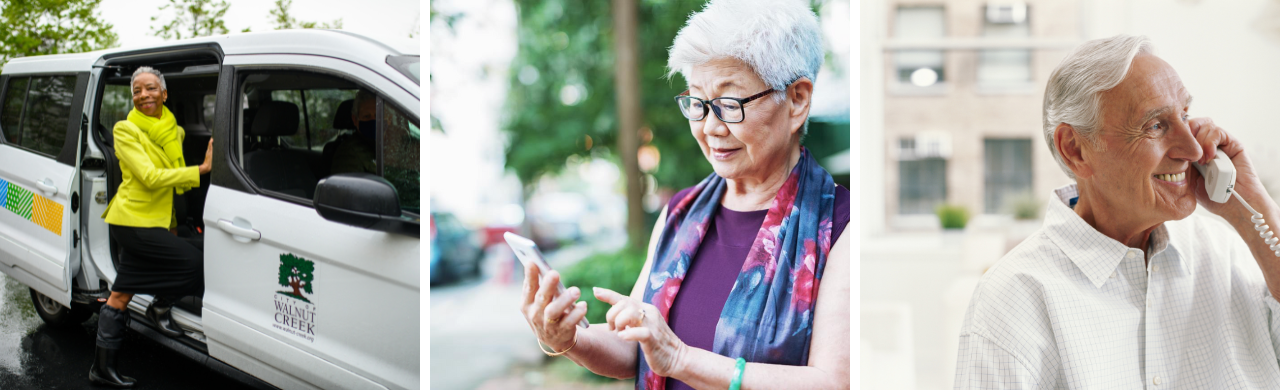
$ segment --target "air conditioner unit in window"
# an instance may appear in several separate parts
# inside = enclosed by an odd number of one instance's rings
[[[986,5],[986,18],[987,22],[995,24],[1020,24],[1025,22],[1027,17],[1027,7],[1025,3],[1019,2],[1010,2],[1006,3],[995,3]]]
[[[952,151],[950,134],[943,132],[924,132],[916,134],[912,137],[904,137],[899,140],[898,157],[899,160],[915,160],[929,158],[941,158],[945,159],[950,157]]]

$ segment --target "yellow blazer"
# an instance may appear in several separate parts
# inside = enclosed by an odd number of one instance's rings
[[[176,228],[176,220],[173,213],[173,188],[177,186],[199,186],[200,179],[198,166],[180,167],[171,167],[163,149],[151,141],[146,132],[130,121],[118,121],[113,129],[115,152],[122,171],[122,183],[104,213],[105,222],[118,226]],[[181,139],[185,134],[180,128],[177,133]]]

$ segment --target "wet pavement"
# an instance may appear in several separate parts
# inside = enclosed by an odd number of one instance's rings
[[[93,358],[97,321],[96,313],[79,327],[67,330],[49,327],[35,314],[27,287],[0,273],[0,389],[82,389],[95,388],[88,383],[87,374]],[[146,338],[130,331],[118,356],[120,373],[137,379],[136,389],[238,389],[244,386]]]

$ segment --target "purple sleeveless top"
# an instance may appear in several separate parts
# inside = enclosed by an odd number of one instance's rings
[[[720,207],[716,213],[686,275],[669,313],[669,325],[677,336],[688,346],[712,351],[716,327],[726,301],[739,274],[752,244],[769,210],[739,212]],[[837,185],[834,203],[832,233],[832,244],[839,238],[849,221],[849,192],[847,188]],[[667,388],[673,390],[693,389],[677,379],[668,378]],[[668,205],[669,210],[693,188],[686,188],[673,196]]]

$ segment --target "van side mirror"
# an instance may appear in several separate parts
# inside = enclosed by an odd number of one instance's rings
[[[385,179],[376,175],[365,173],[344,173],[330,176],[320,180],[317,184],[313,201],[313,205],[319,215],[328,220],[356,227],[415,237],[420,237],[420,226],[419,219],[402,216],[396,189]]]

